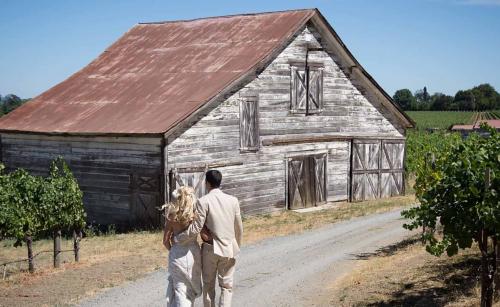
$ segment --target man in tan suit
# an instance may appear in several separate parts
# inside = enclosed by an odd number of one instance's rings
[[[237,198],[224,193],[219,189],[223,175],[218,170],[210,170],[206,173],[205,180],[208,194],[200,198],[197,205],[197,211],[198,217],[185,231],[175,236],[176,241],[181,242],[201,232],[204,240],[202,247],[203,298],[205,307],[215,307],[215,281],[217,276],[221,292],[221,296],[219,302],[219,306],[231,306],[232,292],[236,258],[239,253],[243,230],[239,204]]]

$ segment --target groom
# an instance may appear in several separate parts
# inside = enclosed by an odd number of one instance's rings
[[[211,307],[215,306],[215,281],[217,276],[221,290],[221,294],[219,306],[231,306],[232,292],[236,258],[239,253],[243,230],[238,199],[225,193],[219,189],[222,179],[222,174],[216,170],[208,170],[205,177],[205,182],[208,194],[200,198],[197,205],[197,211],[198,217],[185,231],[175,236],[176,242],[181,242],[201,232],[204,240],[202,247],[203,298],[205,307]]]

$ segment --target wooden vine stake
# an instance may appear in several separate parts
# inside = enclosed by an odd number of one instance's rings
[[[61,255],[61,230],[58,230],[54,232],[54,251],[53,264],[54,268],[58,268],[60,267]]]
[[[481,293],[481,307],[491,307],[493,303],[493,299],[495,288],[495,283],[497,250],[496,237],[487,231],[489,230],[483,228],[481,232],[479,244],[482,256],[481,259],[482,272]],[[491,180],[491,172],[488,167],[485,171],[485,190],[488,190],[490,188]],[[489,241],[490,235],[492,240],[492,251],[490,255],[489,251]]]
[[[28,260],[29,272],[32,273],[35,271],[34,261],[32,243],[32,238],[31,236],[27,236],[26,238],[26,242],[28,251]]]
[[[82,233],[80,229],[79,231],[74,230],[73,233],[73,246],[74,252],[75,262],[79,262],[80,258],[80,242],[82,237]]]

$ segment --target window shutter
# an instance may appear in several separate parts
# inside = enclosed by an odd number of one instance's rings
[[[306,113],[307,106],[306,99],[306,77],[304,68],[300,68],[297,66],[291,66],[291,109],[292,113]],[[323,67],[316,67],[312,66],[309,71],[309,113],[313,114],[322,112],[323,107]]]
[[[252,150],[254,151],[259,149],[260,138],[259,134],[258,123],[258,101],[257,97],[246,97],[240,99],[240,150]]]

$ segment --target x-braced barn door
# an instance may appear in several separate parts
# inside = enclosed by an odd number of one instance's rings
[[[326,200],[326,154],[321,154],[315,155],[293,157],[288,160],[288,203],[290,209],[294,209],[312,207],[325,202]]]
[[[160,175],[156,173],[138,173],[134,172],[131,179],[132,205],[131,216],[133,225],[136,226],[148,228],[157,227],[160,225],[160,217],[161,215],[159,210],[160,204]]]
[[[182,186],[188,186],[192,187],[195,191],[196,196],[199,198],[206,194],[205,181],[205,176],[206,170],[171,170],[169,177],[170,189],[170,193],[175,189]]]
[[[352,144],[352,160],[351,201],[359,201],[399,195],[404,194],[404,186],[403,175],[404,169],[403,165],[404,157],[404,142],[399,140],[395,141],[391,140],[354,140]]]

